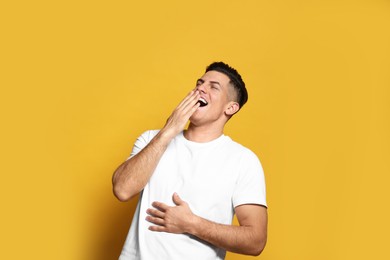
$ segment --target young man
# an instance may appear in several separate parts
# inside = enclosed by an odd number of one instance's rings
[[[206,72],[197,82],[195,88],[186,96],[169,117],[164,127],[159,131],[147,131],[138,138],[129,159],[118,167],[113,176],[113,188],[115,196],[122,201],[126,201],[140,193],[138,204],[128,236],[119,260],[150,259],[189,260],[224,259],[227,251],[251,255],[260,255],[266,243],[267,233],[267,215],[264,176],[260,162],[254,153],[223,134],[225,124],[247,101],[247,93],[244,82],[236,70],[221,62],[216,62],[207,67]],[[233,214],[237,216],[240,226],[232,226]],[[183,130],[189,119],[190,123],[187,130]]]

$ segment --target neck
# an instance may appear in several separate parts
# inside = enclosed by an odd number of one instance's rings
[[[190,123],[188,128],[184,133],[184,137],[188,140],[195,142],[203,143],[205,142],[209,142],[216,139],[222,135],[223,133],[223,127],[198,126],[194,125],[195,124]]]

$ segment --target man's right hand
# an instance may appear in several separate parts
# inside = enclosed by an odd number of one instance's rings
[[[175,109],[167,120],[165,125],[161,131],[166,134],[171,138],[173,138],[179,133],[183,130],[192,114],[198,109],[200,105],[198,102],[200,95],[199,91],[195,90],[192,90],[181,102]]]
[[[140,192],[146,185],[154,171],[162,155],[165,151],[170,142],[179,132],[183,130],[190,117],[196,110],[200,106],[198,102],[200,95],[198,91],[194,90],[188,94],[176,108],[168,119],[165,125],[153,139],[137,154],[120,165],[114,173],[113,178],[113,188],[115,196],[122,201],[126,201],[128,200]]]

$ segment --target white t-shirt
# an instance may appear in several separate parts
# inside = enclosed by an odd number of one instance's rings
[[[119,260],[154,260],[158,259],[181,260],[207,260],[224,259],[226,253],[224,249],[218,248],[191,235],[185,234],[175,234],[149,231],[148,227],[153,224],[146,221],[146,209],[152,208],[151,203],[158,201],[173,206],[172,195],[176,191],[182,199],[188,203],[193,213],[208,220],[223,224],[231,224],[234,213],[234,208],[243,204],[257,204],[266,206],[265,180],[262,167],[256,155],[248,149],[237,143],[227,136],[223,135],[212,141],[205,143],[198,143],[187,140],[182,132],[171,141],[159,162],[151,178],[140,195],[133,221]],[[137,140],[130,157],[134,156],[145,147],[158,132],[158,130],[144,132]]]

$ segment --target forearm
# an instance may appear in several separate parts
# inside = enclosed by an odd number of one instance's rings
[[[190,117],[196,110],[200,106],[197,102],[199,98],[199,91],[191,91],[183,101],[176,108],[168,119],[164,127],[151,141],[145,148],[136,155],[122,164],[118,168],[114,173],[112,181],[113,181],[113,188],[115,196],[122,201],[128,200],[140,192],[148,182],[154,171],[160,159],[170,142],[179,132],[183,130]]]
[[[126,201],[138,194],[146,185],[153,173],[162,155],[166,149],[172,137],[168,135],[162,130],[156,135],[146,147],[137,154],[120,165],[114,173],[112,181],[113,181],[113,190],[116,197],[122,201]]]
[[[248,226],[240,225],[242,226],[225,225],[212,222],[195,215],[195,219],[187,232],[199,238],[216,246],[235,253],[251,255],[259,255],[265,246],[266,242],[266,229],[261,230],[252,226]]]

